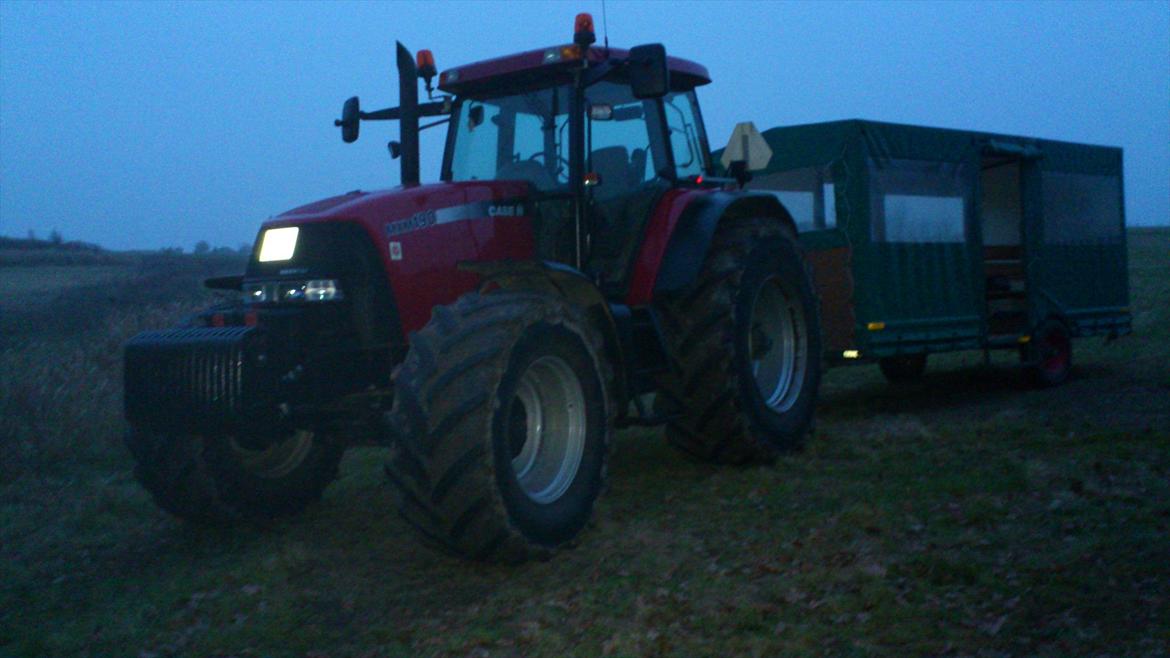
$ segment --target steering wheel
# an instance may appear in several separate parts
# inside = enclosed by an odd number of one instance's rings
[[[546,191],[556,187],[556,182],[543,165],[531,159],[524,161],[513,162],[502,167],[496,172],[496,180],[522,180],[530,182],[539,190]]]
[[[556,178],[560,179],[560,175],[563,171],[565,175],[565,181],[567,181],[569,166],[569,161],[565,158],[558,155],[557,160],[558,169],[556,173]],[[542,167],[545,166],[543,162],[545,158],[545,153],[542,151],[537,151],[530,156],[527,161],[541,164]]]

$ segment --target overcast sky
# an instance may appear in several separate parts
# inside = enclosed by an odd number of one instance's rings
[[[395,105],[393,42],[434,50],[440,69],[513,52],[570,41],[575,12],[590,11],[603,32],[601,1],[340,4],[0,2],[0,234],[20,237],[57,230],[65,237],[118,249],[251,243],[261,220],[307,201],[355,189],[380,189],[397,182],[397,163],[387,156],[384,142],[398,136],[395,123],[367,124],[356,144],[343,145],[332,123],[346,97],[359,94],[364,109]],[[670,53],[703,62],[715,82],[698,90],[713,146],[722,146],[737,121],[750,120],[760,127],[856,118],[1008,133],[1124,147],[1127,214],[1130,224],[1170,224],[1170,2],[1053,3],[731,2],[642,2],[608,1],[608,36],[615,47],[662,41]],[[439,129],[423,134],[423,180],[437,180],[442,144]]]

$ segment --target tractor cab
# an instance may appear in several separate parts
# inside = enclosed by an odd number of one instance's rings
[[[416,76],[425,78],[429,92],[435,71],[433,55],[423,50],[415,62],[399,48],[402,107],[359,116],[363,119],[393,118],[402,120],[402,139],[390,148],[403,159],[403,184],[417,183],[417,118],[407,116],[415,106],[419,116],[447,116],[448,132],[440,179],[444,181],[526,181],[530,191],[515,212],[532,216],[536,259],[569,264],[589,275],[610,296],[621,296],[628,288],[634,258],[651,213],[666,192],[677,187],[697,187],[712,170],[710,152],[694,88],[711,82],[706,68],[696,63],[666,55],[662,45],[639,46],[630,50],[594,46],[592,19],[583,13],[576,18],[574,43],[528,51],[445,70],[439,76],[438,89],[449,94],[438,101],[418,104]],[[343,118],[338,125],[353,125],[356,138],[356,119]]]
[[[665,192],[681,184],[692,185],[712,168],[694,87],[709,82],[701,65],[671,58],[666,60],[667,92],[654,97],[639,98],[631,81],[629,52],[568,46],[536,51],[444,72],[439,88],[456,93],[442,173],[443,180],[455,181],[496,179],[528,181],[538,210],[535,227],[537,258],[575,264],[616,293],[628,282],[628,267],[649,214]],[[581,144],[573,145],[573,133],[582,134]]]

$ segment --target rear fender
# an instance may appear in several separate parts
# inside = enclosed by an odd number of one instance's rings
[[[545,261],[492,261],[488,262],[462,262],[458,269],[479,274],[483,279],[479,290],[486,292],[499,289],[512,290],[531,290],[557,295],[584,309],[590,322],[602,335],[604,340],[605,356],[614,370],[614,398],[620,414],[625,408],[628,398],[627,366],[621,336],[609,304],[602,292],[585,274],[568,265]]]
[[[797,231],[792,217],[775,196],[766,192],[747,192],[686,190],[666,195],[655,210],[647,237],[639,254],[627,301],[630,306],[650,304],[655,295],[685,289],[696,280],[720,221],[742,217],[771,217],[796,236]]]

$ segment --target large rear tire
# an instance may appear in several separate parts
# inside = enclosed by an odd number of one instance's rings
[[[230,436],[197,436],[130,429],[125,440],[136,461],[135,476],[164,510],[185,519],[204,522],[259,521],[297,513],[320,498],[325,488],[336,478],[345,447],[328,437],[305,430],[291,432],[265,446],[253,447]]]
[[[680,371],[664,378],[655,409],[671,418],[666,429],[667,440],[680,450],[707,462],[734,463],[772,460],[781,452],[799,449],[811,432],[821,373],[821,345],[818,302],[812,284],[811,275],[794,236],[775,221],[749,218],[723,221],[693,288],[660,304],[669,343],[677,359]]]
[[[552,295],[530,292],[500,292],[492,294],[467,294],[450,307],[437,307],[429,324],[411,337],[411,349],[395,381],[395,406],[387,418],[388,430],[395,439],[387,470],[403,518],[430,543],[461,556],[484,561],[513,562],[545,557],[574,538],[586,525],[604,485],[612,428],[609,376],[600,336],[579,309]]]

